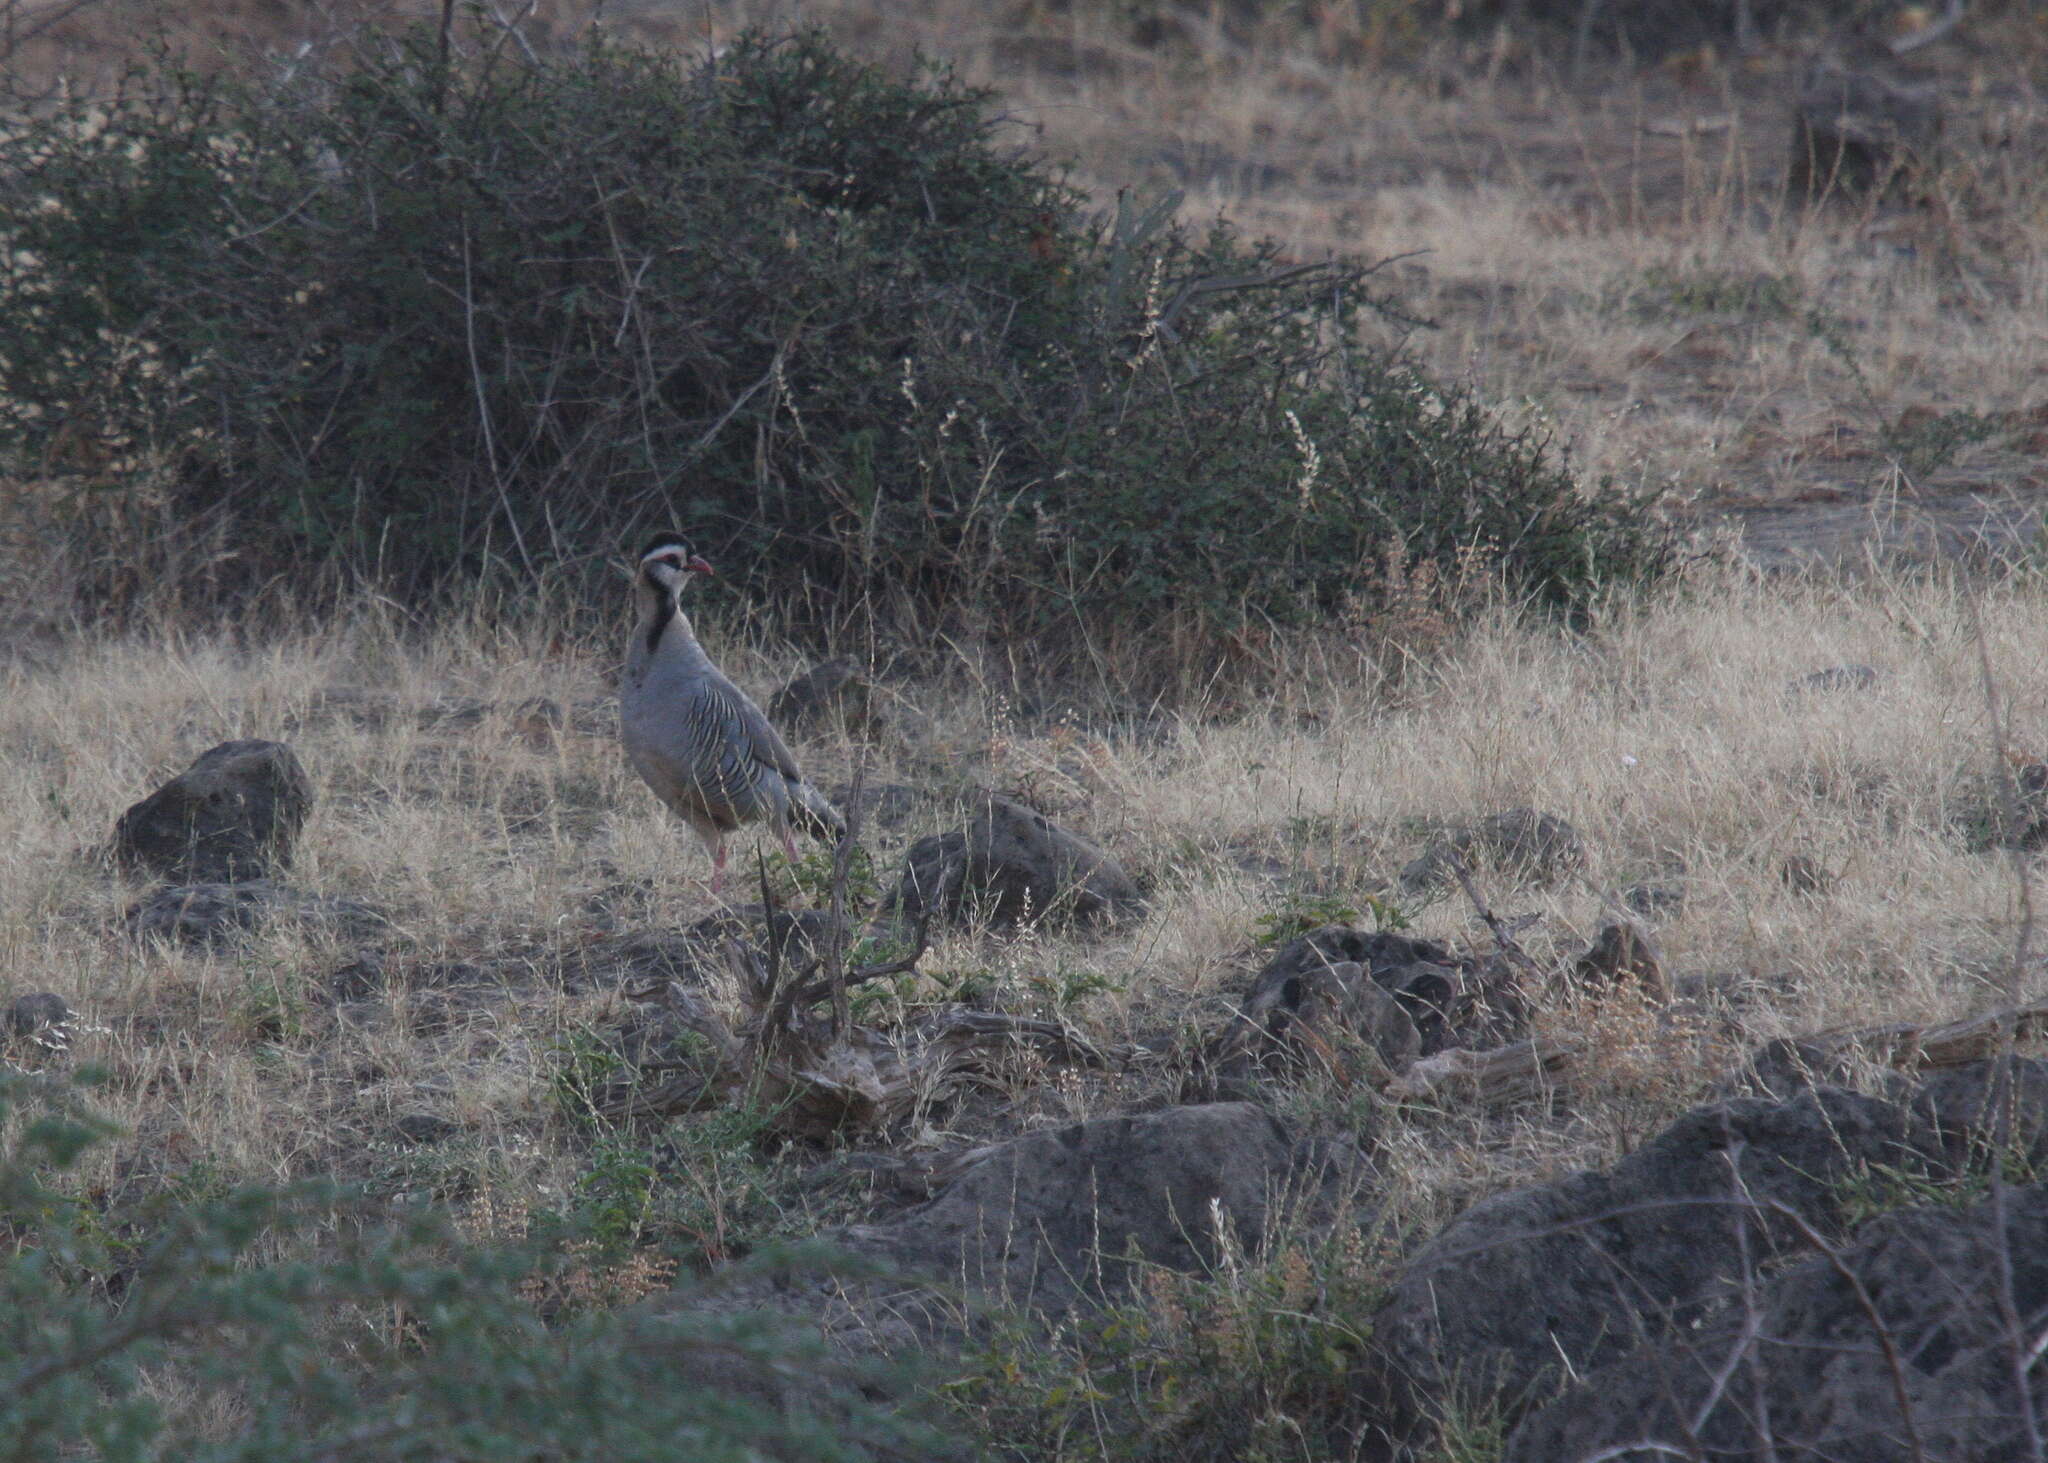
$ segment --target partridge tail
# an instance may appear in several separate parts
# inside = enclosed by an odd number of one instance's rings
[[[847,822],[822,792],[807,782],[791,783],[791,821],[794,826],[815,837],[828,842],[835,842],[845,834]]]

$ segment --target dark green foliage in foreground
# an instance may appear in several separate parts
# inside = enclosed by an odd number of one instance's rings
[[[0,1157],[0,1460],[289,1459],[452,1460],[876,1460],[944,1457],[933,1437],[889,1408],[862,1402],[845,1365],[826,1361],[755,1319],[592,1311],[546,1324],[524,1297],[544,1268],[535,1257],[463,1244],[425,1213],[375,1228],[332,1193],[246,1189],[177,1206],[144,1241],[112,1243],[89,1208],[62,1189],[62,1175],[100,1134],[68,1089],[0,1073],[0,1117],[15,1135]],[[816,1410],[789,1415],[764,1403],[761,1381],[797,1376]],[[177,1398],[233,1399],[235,1410],[180,1411]]]
[[[980,95],[935,74],[908,85],[849,62],[816,36],[741,39],[708,69],[611,45],[541,63],[502,43],[449,61],[418,31],[265,84],[142,75],[116,103],[64,107],[0,137],[0,449],[18,470],[69,477],[83,497],[161,503],[164,531],[230,546],[207,561],[225,592],[321,565],[415,595],[478,576],[571,571],[598,585],[597,559],[654,526],[682,526],[723,571],[796,623],[831,624],[863,604],[924,633],[956,626],[1055,654],[1104,627],[1147,635],[1165,615],[1199,647],[1254,621],[1306,622],[1371,594],[1383,558],[1497,562],[1516,592],[1571,605],[1605,580],[1655,573],[1669,551],[1639,503],[1605,488],[1586,494],[1539,441],[1504,432],[1465,394],[1357,345],[1371,271],[1284,263],[1222,227],[1188,229],[1165,201],[1090,220],[1061,178],[1012,148]],[[135,514],[120,513],[119,556],[132,561]]]

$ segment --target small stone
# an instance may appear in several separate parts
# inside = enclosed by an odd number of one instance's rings
[[[1827,693],[1845,691],[1861,691],[1873,689],[1879,683],[1880,673],[1870,665],[1852,663],[1826,667],[1788,681],[1788,689],[1795,694]]]
[[[0,1024],[10,1036],[21,1038],[32,1037],[44,1032],[62,1032],[72,1020],[72,1012],[62,997],[50,992],[33,992],[17,996],[0,1011]]]
[[[1584,985],[1617,985],[1625,980],[1635,983],[1646,993],[1660,1000],[1668,998],[1669,988],[1661,963],[1650,940],[1642,931],[1627,923],[1615,922],[1604,926],[1589,949],[1574,963],[1573,974]]]
[[[1803,853],[1795,853],[1785,858],[1780,871],[1781,882],[1794,894],[1804,896],[1818,896],[1828,894],[1834,887],[1836,877],[1816,857]]]
[[[883,728],[873,684],[850,657],[838,657],[819,663],[787,684],[770,699],[769,717],[778,726],[790,731],[807,731],[837,723],[850,735],[872,737]]]
[[[1443,945],[1390,932],[1370,932],[1334,924],[1306,933],[1280,948],[1258,975],[1225,1037],[1225,1044],[1241,1044],[1252,1032],[1264,1033],[1253,1046],[1267,1048],[1301,1040],[1289,1034],[1289,1023],[1304,1021],[1319,1026],[1327,1039],[1331,1020],[1370,1038],[1393,1070],[1458,1040],[1475,988],[1458,959]],[[1396,1022],[1366,986],[1393,999],[1403,1019]],[[1416,1044],[1411,1052],[1406,1033],[1413,1031]]]
[[[1009,925],[1044,919],[1105,922],[1141,909],[1144,897],[1119,863],[1088,839],[1063,828],[1024,805],[993,795],[964,828],[922,839],[910,849],[893,902],[901,914],[915,920],[931,909],[957,920],[983,919]]]

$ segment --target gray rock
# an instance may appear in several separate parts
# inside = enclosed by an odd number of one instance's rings
[[[1875,57],[1848,58],[1823,53],[1810,64],[1801,79],[1795,102],[1787,179],[1793,195],[1804,201],[1891,191],[1897,183],[1933,163],[1939,148],[1944,111],[1939,88]]]
[[[1529,1460],[1589,1457],[1598,1447],[1576,1448],[1605,1399],[1616,1431],[1640,1423],[1657,1382],[1686,1371],[1689,1354],[1725,1363],[1728,1347],[1694,1344],[1742,1313],[1744,1290],[1813,1254],[1812,1236],[1842,1246],[1891,1175],[1902,1199],[1918,1194],[1914,1174],[1942,1182],[1985,1172],[2001,1143],[2008,1163],[2039,1164],[2048,1154],[2048,1064],[2020,1058],[2008,1077],[1994,1061],[1957,1067],[1916,1084],[1900,1076],[1891,1101],[1825,1086],[1808,1086],[1786,1101],[1745,1097],[1696,1107],[1610,1170],[1498,1195],[1471,1208],[1415,1253],[1377,1324],[1385,1367],[1372,1389],[1391,1398],[1396,1431],[1425,1429],[1431,1402],[1456,1385],[1472,1396],[1498,1395],[1511,1415],[1549,1395],[1561,1378],[1631,1378],[1605,1393],[1590,1380],[1573,1405],[1570,1430],[1531,1427],[1510,1456]],[[1847,1332],[1802,1332],[1795,1307],[1762,1333],[1808,1349],[1810,1367],[1834,1366],[1817,1340]],[[1780,1432],[1788,1457],[1891,1457],[1891,1453],[1806,1448],[1810,1435]],[[2026,1251],[2048,1303],[2048,1268],[2037,1243]],[[1770,1343],[1766,1371],[1790,1365]],[[1928,1458],[2005,1456],[1930,1451]]]
[[[896,910],[914,920],[929,910],[963,922],[983,920],[1003,925],[1037,920],[1105,922],[1142,909],[1143,895],[1117,862],[1088,839],[1062,828],[1029,807],[992,795],[964,828],[922,839],[910,849],[894,898]]]
[[[1806,1252],[1796,1225],[1761,1207],[1779,1202],[1823,1234],[1841,1235],[1850,1177],[1876,1164],[1898,1164],[1908,1152],[1908,1115],[1894,1103],[1823,1087],[1784,1103],[1743,1098],[1695,1108],[1606,1173],[1580,1173],[1556,1183],[1500,1194],[1474,1206],[1416,1252],[1377,1323],[1397,1394],[1405,1387],[1415,1419],[1454,1386],[1516,1402],[1541,1396],[1567,1373],[1582,1374],[1622,1358],[1647,1335],[1686,1329],[1731,1302],[1746,1262],[1752,1272]]]
[[[1670,917],[1681,914],[1686,900],[1686,891],[1683,883],[1639,883],[1623,890],[1619,897],[1622,904],[1632,912],[1649,918]]]
[[[1982,1061],[1929,1073],[1909,1094],[1909,1109],[1917,1126],[1916,1147],[1946,1171],[1985,1173],[1991,1152],[2000,1152],[2005,1167],[2034,1177],[2048,1171],[2048,1061],[2017,1056],[2008,1063]]]
[[[16,1066],[39,1057],[67,1052],[72,1041],[74,1014],[61,996],[51,992],[32,992],[17,996],[0,1008],[0,1048]]]
[[[884,727],[873,684],[850,657],[836,657],[813,666],[774,694],[769,707],[769,718],[778,726],[795,733],[836,725],[851,735],[867,737],[878,736]]]
[[[868,1332],[839,1333],[837,1346],[828,1344],[811,1310],[821,1297],[847,1289],[840,1281],[793,1261],[757,1263],[728,1268],[708,1284],[687,1284],[639,1303],[627,1317],[628,1325],[644,1316],[656,1322],[650,1341],[677,1386],[703,1392],[723,1405],[741,1404],[783,1424],[750,1430],[745,1457],[765,1463],[813,1463],[822,1455],[859,1463],[969,1463],[969,1448],[948,1435],[959,1429],[958,1418],[923,1385],[928,1375],[902,1354],[880,1355]],[[681,1438],[671,1442],[668,1456],[689,1460],[703,1451]],[[670,1328],[673,1318],[682,1318],[683,1344]],[[830,1454],[821,1455],[819,1439],[830,1438]],[[916,1429],[907,1435],[893,1425],[907,1422]]]
[[[0,1028],[13,1037],[29,1037],[48,1030],[66,1028],[72,1020],[72,1012],[62,997],[52,992],[32,992],[17,996],[0,1009]]]
[[[256,740],[224,742],[201,755],[187,770],[121,815],[114,832],[113,853],[118,862],[185,885],[272,878],[290,866],[294,844],[313,803],[313,787],[297,756],[284,743]]]
[[[1788,682],[1788,690],[1797,694],[1805,694],[1870,690],[1878,684],[1880,676],[1876,669],[1868,665],[1851,663],[1828,667],[1794,678]]]
[[[1105,1118],[1037,1132],[953,1157],[936,1198],[885,1219],[824,1230],[815,1239],[855,1262],[838,1276],[785,1275],[768,1284],[728,1271],[717,1277],[715,1307],[723,1312],[775,1317],[823,1331],[838,1354],[894,1356],[958,1346],[989,1314],[1015,1307],[1048,1321],[1107,1300],[1155,1266],[1195,1272],[1215,1267],[1230,1252],[1252,1252],[1286,1222],[1371,1221],[1370,1209],[1355,1204],[1367,1168],[1356,1146],[1299,1140],[1280,1121],[1250,1103],[1173,1107],[1138,1116]],[[702,1310],[705,1301],[684,1291],[651,1303],[657,1309]]]
[[[1421,1038],[1415,1022],[1395,994],[1379,986],[1362,966],[1345,961],[1302,977],[1302,987],[1308,998],[1293,1009],[1293,1021],[1326,1032],[1342,1031],[1371,1048],[1387,1072],[1401,1072],[1421,1055]]]
[[[1264,1030],[1311,998],[1316,985],[1309,979],[1340,964],[1355,964],[1382,990],[1393,996],[1417,1034],[1417,1054],[1426,1056],[1462,1042],[1476,1010],[1483,983],[1477,962],[1455,956],[1443,944],[1388,932],[1371,932],[1333,924],[1303,934],[1282,947],[1258,974],[1241,1010],[1242,1021]],[[1401,1042],[1399,1027],[1394,1027],[1393,1040]]]
[[[306,893],[266,880],[160,886],[128,909],[126,917],[130,932],[137,938],[159,938],[193,946],[218,946],[274,920],[287,918],[352,937],[364,937],[388,926],[386,918],[374,908],[359,902]]]
[[[1355,1148],[1298,1141],[1277,1118],[1249,1103],[1173,1107],[1139,1116],[1097,1119],[1010,1140],[978,1160],[934,1200],[884,1223],[853,1226],[821,1237],[938,1282],[964,1283],[973,1295],[1055,1311],[1115,1291],[1150,1265],[1190,1272],[1216,1264],[1226,1245],[1241,1252],[1255,1251],[1294,1203],[1333,1198],[1363,1170]]]
[[[1487,816],[1475,823],[1445,831],[1403,869],[1399,882],[1406,893],[1423,893],[1455,882],[1455,864],[1462,860],[1469,871],[1500,874],[1533,886],[1549,886],[1584,868],[1589,854],[1584,839],[1567,820],[1529,808],[1518,808]]]
[[[1710,1457],[1716,1460],[1834,1459],[1864,1463],[1938,1459],[1945,1463],[1995,1463],[2034,1456],[2024,1419],[2048,1413],[2048,1371],[2015,1361],[2030,1350],[2048,1305],[2048,1186],[2010,1190],[2002,1219],[1992,1206],[1919,1208],[1880,1216],[1833,1258],[1808,1258],[1777,1274],[1754,1272],[1753,1315],[1733,1306],[1682,1337],[1666,1337],[1593,1374],[1517,1427],[1504,1454],[1509,1463],[1556,1463],[1593,1457]],[[2010,1293],[2001,1296],[2000,1275],[2010,1276]],[[2002,1307],[2010,1301],[2020,1334]]]
[[[1395,994],[1378,984],[1364,965],[1350,960],[1315,964],[1272,981],[1262,980],[1220,1033],[1206,1046],[1182,1096],[1215,1100],[1256,1098],[1266,1079],[1292,1077],[1305,1072],[1327,1075],[1347,1085],[1404,1070],[1421,1055],[1423,1044],[1415,1021]]]

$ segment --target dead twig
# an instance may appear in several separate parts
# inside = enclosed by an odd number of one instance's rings
[[[875,980],[911,973],[928,950],[932,915],[928,910],[914,924],[914,948],[910,954],[894,960],[856,967],[836,982],[829,976],[801,986],[792,993],[792,1005],[807,1007],[834,995],[835,989],[841,992]]]
[[[1516,935],[1535,922],[1536,916],[1525,917],[1511,924],[1496,916],[1479,893],[1462,856],[1453,852],[1449,857],[1449,865],[1474,908],[1478,918],[1486,925],[1493,936],[1500,954],[1521,968],[1541,983],[1547,979],[1546,973],[1518,942]]]

